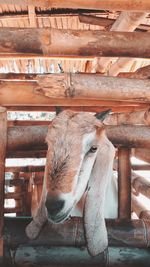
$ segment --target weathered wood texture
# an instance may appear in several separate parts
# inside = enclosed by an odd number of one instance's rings
[[[2,54],[7,53],[23,53],[49,56],[74,57],[82,56],[103,57],[126,57],[149,58],[150,56],[150,32],[106,32],[82,30],[64,30],[44,28],[30,28],[26,29],[10,28],[0,28],[0,45]]]
[[[131,201],[132,205],[131,204],[132,208],[132,212],[133,210],[137,215],[140,219],[140,217],[142,212],[147,211],[146,205],[143,204],[145,203],[142,203],[138,197],[133,194],[132,195],[132,203]],[[149,210],[150,212],[150,209]]]
[[[134,72],[120,72],[118,75],[118,77],[130,78],[134,78],[135,80],[135,78],[140,79],[150,79],[150,65],[146,66],[145,66],[138,69]]]
[[[131,216],[131,172],[130,153],[130,149],[122,147],[118,149],[118,215],[120,219],[129,219]]]
[[[32,165],[34,166],[30,165],[28,166],[18,166],[6,167],[5,170],[7,172],[11,172],[16,173],[20,172],[18,173],[23,172],[29,173],[34,172],[39,172],[44,171],[44,167],[46,166],[40,166]]]
[[[125,12],[121,12],[120,14],[113,24],[110,28],[110,29],[108,30],[113,31],[133,32],[136,28],[142,21],[142,20],[146,17],[147,13],[139,12],[129,12],[123,11]],[[127,64],[131,65],[131,63],[133,60],[134,59],[126,58],[120,58],[115,62],[117,63],[112,64],[112,58],[108,58],[99,58],[97,59],[96,72],[104,73],[109,72],[111,72],[112,73],[108,75],[110,76],[114,76],[114,69],[117,71],[120,67],[120,65],[123,66]]]
[[[150,149],[145,146],[145,148],[140,148],[132,149],[132,155],[135,156],[135,157],[140,159],[146,162],[150,163]]]
[[[108,125],[150,125],[150,109],[147,110],[135,112],[125,113],[118,113],[110,115],[109,116],[109,117],[104,120],[104,123]]]
[[[30,75],[23,76],[18,74],[15,80],[15,74],[13,79],[9,79],[7,75],[1,75],[7,77],[7,79],[3,78],[0,79],[0,89],[1,93],[0,104],[3,105],[36,105],[71,106],[99,106],[103,99],[102,106],[109,106],[118,104],[119,106],[119,101],[124,102],[124,105],[134,105],[138,103],[150,103],[150,80],[148,79],[143,80],[139,79],[116,78],[112,77],[103,77],[97,74],[78,74],[65,73],[61,74],[39,75],[34,76]]]
[[[12,127],[8,127],[8,135],[7,152],[16,150],[21,151],[34,150],[47,149],[47,147],[45,141],[46,135],[48,130],[48,126],[16,126]],[[106,132],[108,137],[115,145],[133,147],[150,147],[150,128],[147,126],[136,126],[123,125],[119,126],[106,126]]]
[[[132,164],[132,169],[135,170],[145,170],[146,171],[150,170],[150,164]]]
[[[125,10],[132,11],[143,11],[150,12],[150,5],[149,0],[140,0],[142,1],[136,0],[110,0],[106,2],[102,0],[96,1],[98,0],[90,0],[86,1],[76,0],[67,1],[63,0],[53,0],[55,1],[47,0],[46,1],[40,0],[23,0],[25,1],[19,0],[0,0],[0,4],[14,4],[24,6],[30,5],[39,6],[50,8],[66,8],[89,9],[112,10],[121,11]]]
[[[34,246],[52,246],[76,246],[81,247],[86,245],[84,235],[83,223],[82,219],[78,217],[75,217],[70,220],[62,224],[46,224],[43,228],[38,238],[33,240],[28,239],[25,233],[25,228],[31,219],[19,218],[5,218],[5,225],[4,234],[5,244],[11,248],[16,247],[22,244]],[[109,246],[138,247],[145,248],[150,246],[150,222],[146,220],[106,220],[109,242]]]
[[[115,19],[100,17],[93,15],[91,15],[79,14],[79,21],[82,23],[84,23],[92,25],[97,25],[108,30],[110,30],[112,25],[114,24],[116,20]],[[136,29],[138,31],[145,29],[146,29],[146,25],[141,24],[142,25],[138,25],[140,24],[140,17],[141,15],[141,23],[142,21],[142,13],[140,12],[132,12],[133,13],[125,12],[128,13],[128,18],[126,17],[128,20],[128,24],[130,24],[130,28],[127,27],[127,23],[126,21],[126,25],[124,24],[125,27],[126,26],[125,30],[127,31],[131,31],[131,26],[133,29],[134,25]],[[139,19],[137,22],[138,13],[139,13]],[[129,21],[129,20],[129,15],[131,18],[131,21]],[[118,24],[120,24],[119,21]],[[122,31],[124,30],[122,29],[121,29]],[[131,16],[130,15],[131,13]]]
[[[5,173],[5,162],[6,154],[7,136],[7,112],[5,108],[1,107],[0,108],[0,263],[3,257],[3,240],[2,235],[3,235],[4,211],[4,191]]]
[[[150,105],[146,104],[140,104],[132,102],[128,103],[119,101],[110,101],[112,102],[106,101],[94,101],[94,103],[92,102],[90,105],[93,103],[99,105],[100,106],[70,106],[62,107],[62,110],[69,109],[79,112],[99,112],[103,111],[107,109],[111,109],[113,113],[114,112],[128,112],[126,113],[137,111],[145,110]],[[27,106],[21,106],[21,104],[18,106],[16,106],[6,105],[7,110],[10,111],[42,111],[51,112],[55,111],[55,107],[50,105],[40,106],[35,105],[31,106],[25,105]],[[19,126],[19,122],[16,121],[16,125],[18,124]],[[76,104],[78,104],[78,101],[76,101]],[[84,101],[82,101],[83,103],[84,105]]]
[[[90,257],[86,249],[87,248],[81,248],[83,249],[72,247],[69,249],[65,247],[53,247],[49,248],[41,247],[32,247],[20,246],[16,251],[14,257],[14,261],[17,265],[17,267],[24,267],[28,266],[33,267],[37,266],[50,267],[55,267],[53,266],[62,267],[91,267],[89,266],[98,267],[112,267],[116,266],[123,267],[127,266],[132,267],[149,267],[150,253],[148,249],[126,248],[118,247],[120,248],[113,247],[109,247],[107,251],[95,257]]]
[[[135,191],[138,193],[136,194],[141,193],[147,197],[150,198],[150,181],[149,181],[143,177],[137,175],[137,177],[135,177],[135,178],[132,182],[132,186],[135,190]]]

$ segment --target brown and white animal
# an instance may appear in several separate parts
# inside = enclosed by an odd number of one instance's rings
[[[112,200],[108,198],[106,205],[105,202],[105,196],[110,197],[107,192],[109,183],[111,185],[113,162],[115,150],[113,146],[106,136],[104,126],[102,122],[108,111],[102,112],[95,115],[84,113],[78,113],[71,111],[62,111],[53,121],[49,128],[46,139],[48,147],[42,194],[40,204],[38,208],[33,215],[33,221],[27,226],[26,231],[28,237],[32,239],[37,237],[44,223],[48,220],[53,223],[60,223],[68,218],[84,195],[85,199],[83,214],[86,240],[88,250],[91,255],[96,255],[103,251],[108,245],[107,231],[106,230],[104,215],[105,206],[111,204]],[[107,217],[110,215],[107,212]]]

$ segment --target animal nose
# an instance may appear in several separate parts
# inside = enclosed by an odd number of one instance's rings
[[[45,204],[46,207],[49,214],[51,214],[53,216],[60,212],[63,208],[65,203],[65,201],[60,199],[54,199],[47,197]]]

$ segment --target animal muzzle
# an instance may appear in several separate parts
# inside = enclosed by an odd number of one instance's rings
[[[47,196],[45,204],[46,207],[48,212],[48,215],[53,218],[59,214],[63,209],[65,204],[65,201],[62,199],[57,198],[59,197],[53,197]]]
[[[68,195],[66,196],[65,194],[58,192],[48,192],[46,197],[45,206],[47,210],[48,220],[52,222],[53,223],[59,223],[65,221],[69,216],[71,212],[73,207],[74,207],[74,203],[73,200],[68,197]]]

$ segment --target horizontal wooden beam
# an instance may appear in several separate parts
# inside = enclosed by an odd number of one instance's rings
[[[146,171],[150,170],[150,164],[133,164],[132,166],[132,170],[136,170],[136,171],[138,170],[143,171],[141,170]]]
[[[11,159],[16,158],[14,159],[19,158],[45,158],[46,156],[47,151],[42,149],[43,150],[35,150],[37,151],[32,150],[28,149],[30,150],[15,151],[11,150],[12,151],[7,151],[7,155],[6,153],[7,158],[13,158]]]
[[[136,105],[140,103],[147,103],[147,107],[150,102],[150,80],[148,79],[143,80],[139,79],[132,79],[113,77],[107,77],[101,76],[97,74],[79,74],[64,73],[60,74],[38,75],[28,75],[24,76],[22,75],[18,75],[12,79],[8,77],[6,80],[7,75],[1,75],[0,82],[0,89],[1,95],[0,100],[0,104],[4,106],[21,105],[35,105],[70,106],[99,106],[101,102],[103,106],[119,105],[120,101],[125,105]]]
[[[11,248],[17,247],[22,244],[37,246],[41,245],[42,246],[57,246],[57,245],[61,246],[65,245],[66,246],[77,246],[81,247],[85,245],[83,225],[82,219],[78,217],[75,217],[70,220],[62,224],[46,224],[41,232],[39,237],[34,240],[29,240],[25,233],[25,228],[30,221],[30,219],[20,218],[5,218],[5,223],[4,236],[6,236],[5,240],[5,244]],[[143,247],[150,247],[150,221],[134,220],[106,220],[108,232],[109,244],[111,246],[120,246]],[[75,231],[80,234],[74,235]],[[146,238],[144,237],[146,233]],[[9,238],[6,237],[9,236]]]
[[[32,165],[34,166],[28,165],[30,166],[17,166],[5,167],[5,172],[28,172],[26,173],[30,172],[28,173],[33,172],[39,172],[44,171],[44,166]]]
[[[7,153],[10,151],[20,150],[23,151],[31,150],[35,151],[41,149],[47,149],[46,145],[45,140],[48,128],[48,126],[16,126],[12,127],[8,127],[8,134]],[[150,148],[150,128],[147,126],[138,126],[122,125],[120,126],[106,126],[106,132],[108,137],[115,145],[133,147],[145,147]]]
[[[23,54],[27,53],[51,56],[66,57],[95,56],[93,57],[129,57],[146,58],[150,58],[150,32],[115,32],[79,30],[64,30],[48,28],[30,28],[26,29],[14,28],[0,28],[0,45],[2,54],[6,53]]]
[[[98,0],[87,0],[89,1],[75,0],[68,1],[62,0],[52,0],[54,1],[49,0],[45,1],[41,0],[23,0],[25,1],[19,0],[0,0],[0,4],[12,4],[24,6],[31,5],[44,7],[49,8],[73,8],[80,9],[78,8],[89,9],[94,9],[98,10],[98,9],[102,10],[125,11],[123,10],[132,11],[140,11],[150,12],[150,5],[149,0],[140,0],[142,1],[136,0],[111,0],[104,2],[106,1],[101,0],[97,1]]]
[[[127,113],[116,113],[112,114],[107,118],[105,119],[104,123],[110,125],[124,125],[122,124],[131,125],[150,125],[150,109],[148,109],[144,111],[139,111]]]

